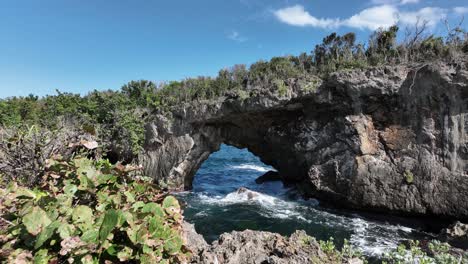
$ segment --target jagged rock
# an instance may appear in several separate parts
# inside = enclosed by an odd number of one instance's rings
[[[468,224],[466,224],[459,222],[455,223],[449,227],[441,231],[439,235],[439,237],[443,240],[447,241],[452,244],[456,246],[461,248],[468,249]]]
[[[259,231],[246,230],[241,232],[236,231],[222,234],[218,240],[209,245],[197,238],[195,240],[187,239],[189,245],[192,252],[192,258],[191,263],[215,264],[236,264],[240,263],[251,264],[265,264],[269,263],[274,264],[329,263],[337,263],[334,258],[324,253],[315,239],[309,236],[303,231],[297,231],[288,238],[275,233]],[[346,261],[342,263],[363,264],[362,260],[355,258],[343,261]],[[189,225],[186,234],[190,234],[190,238],[196,237],[193,227]]]
[[[281,178],[280,174],[276,171],[269,171],[264,174],[256,179],[255,181],[257,184],[261,184],[265,182],[276,181],[280,181],[281,179]]]
[[[303,80],[288,80],[289,93],[281,97],[265,89],[253,87],[248,99],[230,97],[183,106],[173,111],[171,118],[154,115],[154,121],[148,125],[143,164],[147,174],[155,178],[157,182],[166,184],[170,189],[190,189],[196,172],[203,162],[224,143],[241,148],[246,148],[280,173],[285,183],[295,183],[307,197],[315,197],[348,207],[379,211],[390,211],[408,214],[429,214],[468,220],[468,72],[465,65],[458,66],[435,63],[411,68],[407,66],[383,67],[334,73],[314,91],[305,92]]]

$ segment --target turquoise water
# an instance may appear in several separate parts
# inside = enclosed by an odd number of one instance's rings
[[[344,239],[348,239],[350,243],[361,250],[367,255],[376,257],[385,252],[395,247],[404,240],[411,239],[431,239],[431,234],[419,231],[420,223],[409,221],[402,222],[397,219],[391,219],[387,216],[369,215],[364,216],[355,212],[326,208],[321,206],[319,201],[313,200],[303,201],[293,188],[285,188],[281,182],[270,182],[262,184],[256,184],[255,179],[273,168],[266,166],[255,156],[246,150],[242,150],[229,146],[223,145],[219,151],[212,154],[202,166],[195,177],[192,191],[178,194],[185,204],[185,220],[195,224],[196,230],[210,242],[217,239],[220,234],[234,230],[242,230],[249,229],[275,232],[285,235],[289,235],[298,229],[303,229],[309,234],[321,240],[333,237],[338,245],[342,244]],[[242,186],[259,193],[251,200],[244,194],[240,194],[235,191]]]

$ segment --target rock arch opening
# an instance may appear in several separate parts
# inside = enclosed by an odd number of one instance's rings
[[[193,192],[205,192],[214,195],[226,195],[235,191],[241,188],[256,189],[256,185],[260,183],[259,179],[267,173],[276,172],[274,168],[265,164],[255,155],[246,149],[240,149],[236,147],[224,144],[221,144],[220,149],[212,153],[203,163],[195,174],[192,186]],[[278,181],[280,179],[274,179]]]

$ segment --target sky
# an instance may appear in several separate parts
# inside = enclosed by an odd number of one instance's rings
[[[443,21],[447,19],[453,25],[457,24],[464,16],[468,16],[468,2],[464,0],[350,0],[342,1],[320,0],[180,0],[163,1],[159,0],[0,0],[0,98],[15,96],[55,94],[56,90],[84,94],[93,90],[119,89],[127,81],[145,79],[155,81],[167,81],[199,76],[215,76],[220,69],[238,64],[250,64],[256,61],[273,57],[311,51],[325,36],[332,32],[344,33],[352,31],[356,32],[359,40],[365,41],[374,29],[398,23],[402,28],[414,24],[418,17],[427,21],[431,32],[444,35],[446,31]],[[466,29],[467,21],[462,25]]]

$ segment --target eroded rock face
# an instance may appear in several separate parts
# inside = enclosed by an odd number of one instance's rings
[[[146,154],[143,161],[147,174],[172,189],[190,189],[194,174],[205,159],[223,143],[242,148],[246,148],[280,173],[285,182],[296,183],[306,196],[313,196],[349,207],[417,214],[429,214],[468,219],[468,72],[465,65],[454,67],[442,63],[411,68],[400,66],[341,72],[334,74],[313,92],[304,92],[303,82],[288,80],[290,91],[284,98],[269,91],[263,91],[245,100],[226,97],[217,101],[182,107],[169,119],[155,115],[155,121],[147,126]]]
[[[292,264],[315,263],[337,263],[336,259],[333,258],[324,253],[315,239],[309,236],[303,231],[297,231],[289,237],[284,237],[278,234],[268,232],[247,230],[240,232],[235,231],[222,234],[218,240],[209,245],[197,234],[192,225],[184,226],[186,239],[192,253],[192,263],[215,264],[236,264],[240,263],[251,264]],[[362,260],[355,258],[351,258],[342,263],[363,264]]]

